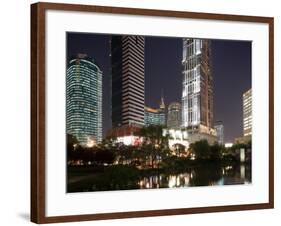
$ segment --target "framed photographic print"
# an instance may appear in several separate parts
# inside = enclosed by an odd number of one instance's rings
[[[36,223],[45,223],[155,216],[256,209],[274,208],[273,120],[273,18],[262,17],[127,8],[47,3],[31,4],[31,204],[31,220]]]

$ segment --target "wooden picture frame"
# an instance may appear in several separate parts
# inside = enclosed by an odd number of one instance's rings
[[[145,217],[171,215],[190,214],[212,212],[234,211],[258,209],[266,209],[274,207],[274,126],[274,57],[274,19],[267,17],[246,16],[188,12],[144,9],[108,7],[101,6],[83,5],[44,3],[31,4],[31,221],[37,223],[48,223],[78,221],[99,220],[124,218]],[[268,69],[269,77],[269,108],[268,110],[269,116],[268,120],[269,124],[268,153],[269,159],[268,192],[268,202],[261,203],[234,205],[197,207],[191,208],[179,208],[150,210],[119,212],[103,213],[96,213],[79,215],[51,216],[46,216],[46,173],[45,169],[46,165],[46,92],[46,77],[45,73],[46,51],[46,10],[56,10],[72,12],[90,13],[95,12],[111,14],[132,15],[158,17],[186,18],[210,20],[223,21],[235,21],[266,24],[269,28],[268,36],[269,56],[269,65]]]

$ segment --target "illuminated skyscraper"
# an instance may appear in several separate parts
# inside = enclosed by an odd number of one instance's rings
[[[66,132],[75,136],[80,143],[86,143],[89,138],[99,143],[102,139],[102,72],[93,59],[91,59],[84,54],[79,54],[68,62],[66,78]]]
[[[181,104],[177,102],[173,102],[168,106],[167,121],[167,127],[173,129],[179,129],[181,126],[181,113],[182,115],[181,108]]]
[[[244,136],[248,136],[252,134],[252,90],[250,89],[244,93],[243,96],[243,132]]]
[[[185,38],[183,41],[183,57],[182,61],[183,69],[182,112],[182,128],[201,128],[207,132],[209,129],[213,128],[213,80],[211,68],[211,51],[210,44],[211,44],[209,40],[196,39],[192,39]]]
[[[144,36],[112,36],[111,43],[112,85],[112,127],[128,126],[126,125],[139,127],[144,125],[144,73],[145,69],[144,62],[145,40]]]

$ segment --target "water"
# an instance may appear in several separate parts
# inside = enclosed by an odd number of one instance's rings
[[[68,186],[67,188],[68,192],[99,191],[121,190],[140,189],[167,188],[175,188],[186,187],[203,186],[226,185],[243,184],[247,184],[251,183],[251,164],[238,164],[222,166],[217,164],[210,164],[199,167],[193,167],[183,170],[177,170],[169,169],[168,171],[154,170],[143,172],[136,171],[129,168],[124,168],[124,166],[111,168],[101,173],[90,173],[87,175],[83,174],[80,179],[74,180],[70,180],[73,182],[68,182]]]
[[[251,183],[251,171],[250,166],[246,165],[239,165],[237,166],[231,165],[227,166],[219,167],[199,167],[190,169],[185,172],[173,174],[161,174],[143,177],[138,183],[139,189],[164,188],[177,188],[181,187],[204,186],[224,185],[243,184],[247,184]]]

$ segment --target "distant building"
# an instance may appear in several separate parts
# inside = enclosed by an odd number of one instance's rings
[[[244,93],[243,94],[242,100],[243,108],[243,135],[244,136],[235,138],[235,144],[243,143],[245,144],[251,141],[252,129],[252,90],[250,89]]]
[[[84,54],[79,54],[71,59],[70,59],[67,66],[66,81],[66,132],[75,136],[80,143],[86,144],[90,139],[95,142],[100,142],[102,139],[102,72],[94,60],[88,57]]]
[[[168,139],[169,148],[173,150],[174,149],[176,145],[180,144],[184,146],[185,146],[186,149],[188,149],[190,144],[202,140],[207,140],[207,142],[211,145],[213,145],[217,140],[217,138],[215,134],[208,133],[206,132],[193,131],[185,129],[169,129],[169,128],[163,130],[163,136],[169,135],[169,141]]]
[[[145,126],[154,125],[160,125],[165,126],[165,112],[164,112],[160,109],[156,109],[145,106],[145,117],[144,115],[145,121]]]
[[[169,147],[171,150],[175,150],[176,146],[180,144],[184,146],[186,150],[188,149],[189,145],[189,139],[187,131],[186,131],[179,129],[170,129],[168,128],[163,130],[163,136],[167,136],[167,134],[169,138],[168,143]]]
[[[224,145],[224,126],[222,122],[223,121],[217,121],[215,124],[214,128],[215,128],[217,134],[218,142],[219,144]]]
[[[145,113],[144,118],[145,126],[154,125],[158,125],[165,126],[166,124],[166,120],[165,107],[164,100],[165,99],[161,98],[161,102],[159,108],[157,109],[152,108],[145,106]]]
[[[107,137],[110,137],[116,139],[116,142],[121,144],[128,145],[140,145],[142,141],[142,138],[137,135],[140,130],[140,128],[133,126],[125,125],[125,126],[113,128],[107,132]]]
[[[250,136],[252,133],[252,90],[250,89],[244,93],[243,94],[243,135],[246,136]]]
[[[143,36],[112,36],[110,46],[111,44],[111,53],[112,97],[112,127],[129,126],[127,125],[139,127],[144,126],[144,76],[145,66],[144,61],[145,39]]]
[[[167,127],[173,129],[179,129],[181,126],[181,113],[182,115],[181,108],[181,104],[177,102],[173,102],[168,106],[167,121]]]

